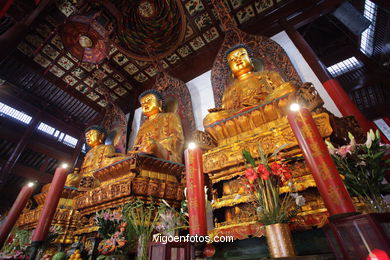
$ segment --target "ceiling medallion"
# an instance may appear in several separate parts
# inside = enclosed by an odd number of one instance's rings
[[[91,48],[93,45],[93,41],[88,36],[84,35],[80,35],[79,38],[79,43],[81,47],[86,48]]]
[[[121,14],[120,20],[120,24],[116,29],[113,39],[114,46],[127,56],[138,60],[147,61],[151,61],[164,58],[170,55],[182,42],[184,38],[186,26],[186,19],[181,0],[142,0],[138,1],[122,0],[115,0],[115,6]]]
[[[142,17],[148,19],[150,19],[156,16],[156,12],[154,4],[148,0],[143,0],[139,3],[138,10],[138,14]]]
[[[110,36],[116,24],[116,20],[103,5],[94,5],[90,6],[83,8],[80,14],[70,16],[62,27],[60,33],[65,49],[80,61],[94,64],[98,64],[108,57],[108,51],[110,43]]]

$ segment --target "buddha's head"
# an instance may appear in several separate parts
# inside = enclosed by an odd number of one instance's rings
[[[143,114],[147,116],[148,118],[157,114],[163,111],[163,108],[165,104],[164,99],[160,92],[156,91],[158,90],[147,90],[140,94],[139,99],[142,108]]]
[[[104,143],[106,136],[107,136],[106,131],[102,126],[96,125],[95,125],[88,127],[85,131],[86,144],[92,148],[96,147],[96,146]]]
[[[226,59],[232,72],[234,78],[238,78],[242,75],[249,73],[247,72],[251,72],[254,70],[254,66],[251,59],[250,50],[247,46],[243,44],[238,44],[240,45],[236,45],[226,51]]]

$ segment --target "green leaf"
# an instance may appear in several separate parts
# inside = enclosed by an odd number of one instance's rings
[[[256,167],[255,159],[252,156],[250,152],[244,149],[242,152],[244,159],[254,167]]]
[[[276,156],[278,153],[289,145],[287,142],[286,144],[284,144],[281,146],[275,149],[271,156],[272,157]]]

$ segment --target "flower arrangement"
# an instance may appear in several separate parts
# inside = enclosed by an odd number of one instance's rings
[[[158,209],[154,203],[147,204],[139,199],[137,199],[130,202],[125,205],[123,210],[126,220],[128,224],[127,235],[128,240],[131,241],[138,240],[137,251],[137,259],[142,260],[148,259],[147,250],[147,245],[151,238],[160,217]]]
[[[98,248],[99,253],[103,255],[107,255],[118,254],[122,255],[124,250],[127,243],[127,241],[125,238],[125,232],[127,224],[126,222],[122,222],[119,226],[117,231],[108,239],[105,239],[100,242]]]
[[[288,183],[291,190],[293,189],[292,184],[290,181],[292,177],[290,170],[285,161],[278,158],[271,163],[269,163],[270,158],[277,157],[278,153],[287,146],[285,144],[274,151],[270,157],[265,156],[264,152],[261,146],[259,146],[260,156],[260,164],[256,166],[255,160],[247,150],[242,151],[243,156],[250,167],[246,169],[245,174],[247,182],[248,192],[254,195],[257,206],[257,210],[258,220],[265,225],[268,225],[280,223],[287,223],[294,217],[295,217],[300,207],[305,204],[305,200],[303,196],[290,192],[287,194],[281,196],[279,191],[280,187]]]
[[[351,195],[359,197],[369,207],[370,211],[377,212],[384,212],[390,209],[381,195],[390,193],[390,183],[383,183],[387,171],[390,167],[390,160],[384,158],[390,151],[389,146],[380,142],[380,135],[378,129],[375,134],[371,129],[367,134],[367,138],[364,144],[357,144],[355,138],[350,132],[348,135],[350,141],[349,144],[336,148],[331,142],[326,141],[328,148],[333,160],[335,163],[339,172],[343,177],[345,186]]]
[[[119,254],[120,255],[124,253],[125,246],[127,245],[127,241],[125,238],[125,233],[127,224],[124,220],[120,211],[104,210],[104,211],[97,213],[95,217],[95,221],[99,228],[98,232],[103,239],[98,246],[98,250],[101,254],[106,256],[110,255]]]
[[[30,245],[31,241],[32,232],[31,231],[23,230],[19,230],[18,228],[14,228],[11,233],[7,241],[7,242],[0,251],[0,259],[5,259],[10,256],[10,259],[24,259],[26,250],[29,245]]]
[[[164,200],[162,200],[163,203],[159,206],[158,210],[159,214],[159,219],[158,224],[156,227],[156,231],[165,235],[174,235],[176,231],[180,229],[187,228],[189,223],[186,217],[188,214],[182,208],[178,211],[172,207]]]
[[[118,229],[120,225],[124,220],[122,219],[122,215],[119,211],[105,210],[96,214],[95,219],[95,223],[99,226],[99,230],[98,231],[100,235],[103,239],[107,239],[111,237]]]

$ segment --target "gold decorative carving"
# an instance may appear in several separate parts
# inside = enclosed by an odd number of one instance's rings
[[[239,140],[233,143],[220,146],[203,154],[204,170],[205,173],[210,173],[240,164],[245,163],[241,153],[243,149],[249,150],[254,156],[259,157],[258,144],[261,143],[266,154],[267,153],[271,153],[276,147],[284,144],[288,144],[287,149],[299,146],[298,145],[297,141],[288,123],[286,118],[282,118],[278,123],[279,123],[275,128],[266,130],[262,127],[253,131],[254,134],[243,137]],[[329,122],[329,117],[327,113],[320,113],[322,114],[312,115],[320,132],[323,137],[327,137],[333,132]]]

